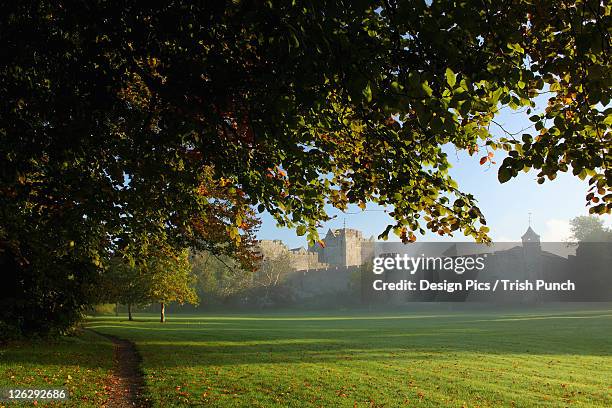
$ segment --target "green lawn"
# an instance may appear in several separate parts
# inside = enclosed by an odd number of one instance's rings
[[[69,390],[72,399],[67,403],[49,403],[45,406],[100,407],[107,398],[105,391],[106,382],[113,365],[113,346],[109,341],[93,333],[85,331],[80,336],[63,338],[51,341],[40,340],[27,342],[13,342],[6,346],[0,346],[0,388],[8,388],[12,387],[42,389],[59,388],[65,388]],[[7,403],[0,402],[0,407]]]
[[[336,314],[312,313],[249,315],[170,316],[166,324],[157,323],[157,316],[138,316],[135,323],[116,318],[91,318],[88,327],[135,341],[143,357],[148,391],[158,407],[189,406],[348,406],[481,406],[612,406],[612,309],[572,311],[566,310],[542,310],[538,312],[487,313],[446,311],[429,312]],[[99,406],[106,400],[105,386],[113,361],[112,344],[103,338],[85,330],[80,336],[51,341],[17,342],[0,348],[0,387],[67,387],[73,398],[66,406],[80,407]]]
[[[601,310],[488,313],[464,312],[429,312],[338,314],[310,314],[171,316],[166,324],[156,322],[157,316],[138,316],[136,323],[114,318],[93,318],[89,323],[90,328],[133,340],[142,354],[149,394],[159,407],[186,406],[254,407],[283,406],[370,406],[374,407],[417,406],[421,407],[576,406],[612,406],[612,309]],[[84,368],[98,370],[99,359],[84,362]],[[24,359],[34,366],[37,358],[30,356]]]

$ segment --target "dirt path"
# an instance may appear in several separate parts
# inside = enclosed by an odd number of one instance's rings
[[[151,405],[144,395],[145,387],[145,381],[140,367],[141,359],[133,343],[127,340],[96,332],[98,334],[110,340],[114,345],[114,370],[108,381],[106,388],[109,398],[104,407],[109,408],[149,408]]]

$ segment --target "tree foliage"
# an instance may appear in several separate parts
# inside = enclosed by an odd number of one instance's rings
[[[203,251],[193,253],[190,259],[193,271],[197,278],[196,288],[202,304],[213,304],[226,302],[234,296],[252,287],[255,270],[244,270],[233,258],[226,256],[217,256],[209,252]]]
[[[191,265],[189,261],[189,255],[187,250],[183,250],[176,254],[160,254],[149,259],[144,266],[145,272],[150,276],[149,281],[149,291],[148,296],[150,300],[160,303],[165,303],[176,302],[182,304],[186,303],[197,304],[198,298],[194,286],[196,278],[192,271]]]
[[[154,303],[168,303],[175,302],[181,304],[187,303],[197,304],[199,299],[195,289],[196,277],[193,271],[187,249],[175,253],[169,248],[157,248],[154,252],[149,250],[147,259],[138,259],[134,262],[127,257],[115,257],[111,259],[109,267],[105,270],[101,286],[100,301],[122,303],[129,307]]]
[[[210,253],[205,252],[195,253],[191,258],[192,268],[198,279],[196,286],[202,303],[210,305],[221,304],[246,307],[279,306],[287,306],[294,298],[292,290],[288,284],[288,277],[294,270],[288,257],[283,254],[275,257],[262,255],[260,248],[255,270],[244,270],[233,259],[226,257],[218,257]]]
[[[131,264],[126,258],[116,256],[110,259],[108,267],[105,270],[100,285],[99,292],[100,302],[111,302],[117,304],[123,304],[128,306],[129,319],[132,320],[132,306],[144,305],[152,302],[149,295],[150,280],[150,276],[144,273],[143,269]]]
[[[499,169],[499,182],[506,182],[523,170],[538,169],[539,182],[554,178],[558,172],[570,171],[592,184],[587,199],[593,213],[610,213],[612,206],[611,131],[610,4],[598,1],[383,1],[300,1],[170,2],[161,6],[143,1],[41,1],[4,3],[1,7],[2,65],[0,69],[0,243],[14,276],[29,298],[41,298],[33,283],[49,277],[42,266],[50,259],[71,264],[53,285],[72,285],[67,278],[95,271],[116,250],[160,239],[176,248],[192,246],[232,256],[238,251],[249,264],[242,236],[248,237],[252,207],[271,213],[281,226],[292,227],[315,242],[319,223],[328,219],[326,204],[345,210],[348,204],[372,202],[393,208],[394,223],[380,234],[385,239],[391,230],[408,242],[427,229],[443,235],[459,231],[478,240],[488,240],[486,222],[473,195],[462,191],[448,173],[449,161],[442,147],[451,145],[477,155],[482,164],[492,161],[496,149],[508,152]],[[502,130],[504,137],[495,137],[495,115],[502,109],[512,109],[529,116],[535,125],[518,135]],[[549,97],[545,113],[531,112],[538,96]]]
[[[257,299],[251,302],[260,306],[285,305],[289,304],[293,297],[293,292],[288,283],[288,278],[290,274],[294,269],[289,258],[283,254],[275,257],[264,257],[261,262],[259,267],[253,277],[252,287],[250,293],[251,299]]]
[[[608,242],[612,241],[612,229],[605,227],[603,219],[595,216],[579,216],[570,220],[571,238],[577,242]]]

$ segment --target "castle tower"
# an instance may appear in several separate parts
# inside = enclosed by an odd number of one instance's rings
[[[523,248],[528,248],[534,250],[541,251],[540,236],[529,226],[526,232],[522,235],[521,239],[523,244]]]
[[[361,231],[348,228],[340,229],[329,229],[323,240],[324,246],[310,246],[308,251],[317,253],[319,257],[319,262],[326,263],[331,266],[340,267],[345,267],[361,265],[363,263],[362,244],[369,241],[365,240]]]
[[[529,226],[527,230],[521,238],[523,246],[524,270],[525,274],[524,278],[533,282],[538,279],[541,279],[543,274],[542,267],[541,244],[539,235]],[[531,292],[526,292],[525,300],[529,303],[538,302],[539,297],[535,291]]]

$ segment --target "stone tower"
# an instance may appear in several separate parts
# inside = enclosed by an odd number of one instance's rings
[[[319,261],[334,266],[348,267],[362,264],[362,244],[367,241],[363,236],[362,232],[358,230],[346,228],[329,230],[323,239],[324,246],[310,246],[309,251],[318,253]]]

